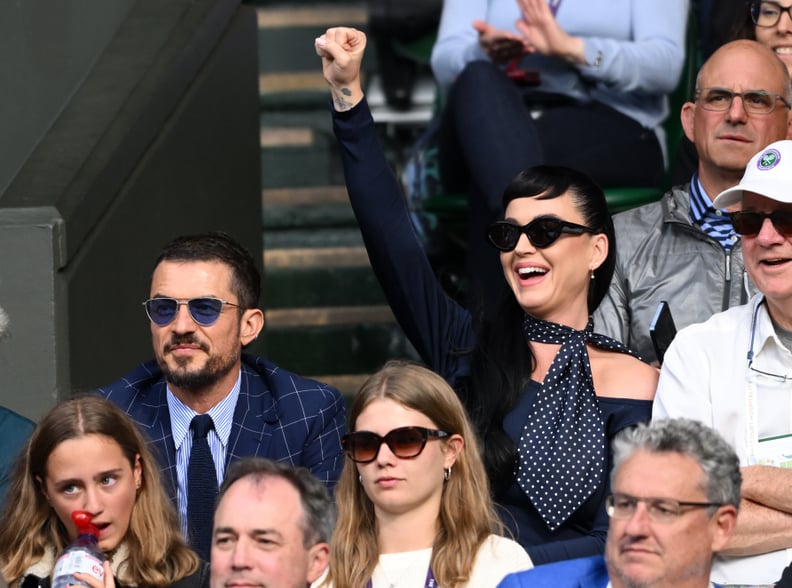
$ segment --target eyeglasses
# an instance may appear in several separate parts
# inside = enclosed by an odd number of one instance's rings
[[[633,517],[636,511],[638,503],[643,502],[646,506],[646,510],[650,520],[660,523],[671,523],[688,510],[685,509],[719,507],[724,505],[720,503],[696,502],[679,501],[668,498],[641,498],[619,493],[614,493],[606,498],[606,512],[611,518],[620,519],[627,519]]]
[[[748,366],[749,370],[754,372],[783,382],[792,381],[792,377],[784,374],[778,374],[761,370],[753,366],[754,358],[754,343],[756,331],[756,325],[758,318],[759,308],[766,302],[764,298],[760,303],[757,304],[754,310],[751,326],[750,343],[749,350],[747,354]]]
[[[408,426],[394,429],[387,433],[384,437],[368,431],[359,431],[345,434],[341,440],[343,449],[351,460],[358,463],[370,463],[376,459],[382,444],[385,443],[395,456],[402,459],[414,458],[421,454],[429,438],[443,439],[451,435],[447,432],[416,426]]]
[[[178,312],[179,306],[186,304],[190,315],[195,322],[202,326],[210,326],[218,320],[224,306],[229,306],[239,308],[237,304],[211,297],[202,297],[185,300],[178,300],[173,298],[159,297],[146,300],[143,304],[150,321],[159,326],[165,326],[174,320]]]
[[[703,109],[715,112],[724,112],[730,109],[735,97],[740,97],[746,114],[768,114],[774,111],[778,102],[782,102],[788,110],[790,105],[785,98],[780,95],[760,90],[739,93],[723,88],[702,88],[696,90],[695,97]]]
[[[792,211],[783,211],[777,210],[770,213],[752,212],[735,212],[729,213],[735,232],[741,235],[750,236],[757,235],[761,230],[765,219],[769,218],[778,233],[784,236],[792,236]]]
[[[750,13],[754,24],[760,27],[771,27],[776,25],[780,21],[781,14],[785,12],[792,18],[792,6],[788,7],[784,7],[775,2],[765,1],[760,2],[752,2],[750,6]]]
[[[525,234],[533,245],[538,248],[545,248],[551,245],[563,234],[579,235],[585,232],[592,233],[597,233],[591,228],[552,217],[538,217],[526,225],[520,226],[509,221],[498,221],[489,226],[487,230],[487,237],[493,246],[502,251],[512,251],[517,245],[521,235]]]

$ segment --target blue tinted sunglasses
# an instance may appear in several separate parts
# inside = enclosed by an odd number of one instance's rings
[[[238,308],[238,305],[224,300],[210,297],[202,297],[185,300],[178,300],[173,298],[160,297],[149,299],[143,302],[147,315],[152,322],[159,326],[165,326],[175,319],[180,305],[186,305],[192,319],[201,326],[210,326],[217,321],[225,305]]]

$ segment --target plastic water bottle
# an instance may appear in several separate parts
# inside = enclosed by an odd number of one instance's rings
[[[68,584],[87,586],[86,582],[78,580],[73,576],[73,572],[88,574],[103,582],[104,576],[103,562],[107,559],[104,554],[98,547],[98,540],[99,530],[92,522],[92,515],[84,511],[73,511],[71,517],[78,531],[77,538],[65,548],[58,558],[53,571],[52,588],[66,588]]]

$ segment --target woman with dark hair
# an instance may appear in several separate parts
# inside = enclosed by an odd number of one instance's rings
[[[767,0],[765,1],[755,0],[748,3],[735,37],[755,40],[773,50],[792,75],[792,2]]]
[[[160,482],[158,467],[136,426],[110,402],[94,395],[61,402],[40,420],[16,466],[7,497],[7,505],[0,519],[0,573],[12,588],[49,588],[56,556],[78,535],[70,514],[76,510],[88,511],[99,529],[98,546],[107,556],[104,587],[115,585],[164,588],[178,583],[183,588],[199,588],[208,577],[206,567],[181,538],[176,514]],[[84,575],[80,579],[97,588],[103,585],[98,580]]]
[[[563,167],[536,167],[521,173],[504,191],[504,219],[489,228],[488,241],[499,250],[504,275],[511,290],[497,313],[477,326],[469,312],[444,294],[408,221],[410,216],[397,181],[384,158],[360,84],[360,64],[365,46],[365,35],[353,29],[331,29],[315,42],[333,98],[334,124],[342,155],[348,191],[372,264],[396,318],[425,363],[442,376],[460,393],[481,435],[487,468],[503,520],[536,564],[603,553],[608,522],[604,504],[610,467],[609,441],[619,430],[649,419],[658,372],[631,355],[616,342],[592,333],[590,315],[607,291],[613,269],[614,249],[613,228],[602,191],[585,176]]]

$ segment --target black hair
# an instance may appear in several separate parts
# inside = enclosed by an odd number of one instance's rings
[[[231,287],[238,298],[237,302],[241,310],[258,308],[261,291],[261,281],[260,274],[250,253],[239,243],[221,230],[209,233],[183,236],[178,237],[164,246],[154,265],[154,270],[163,261],[189,262],[194,261],[215,261],[228,265],[232,271],[232,282]]]
[[[463,397],[481,437],[485,463],[493,488],[497,493],[508,487],[514,477],[514,466],[517,455],[516,446],[503,429],[504,416],[514,408],[521,393],[529,383],[536,362],[522,328],[524,311],[511,291],[507,290],[502,296],[496,313],[480,318],[477,330],[478,344],[472,352],[470,376],[459,387],[459,392]],[[587,175],[567,167],[542,165],[520,172],[504,190],[502,202],[504,211],[512,199],[533,197],[543,200],[569,194],[584,220],[585,225],[607,237],[609,245],[607,258],[594,272],[588,295],[588,313],[593,313],[608,291],[615,266],[616,247],[613,224],[602,189]]]

